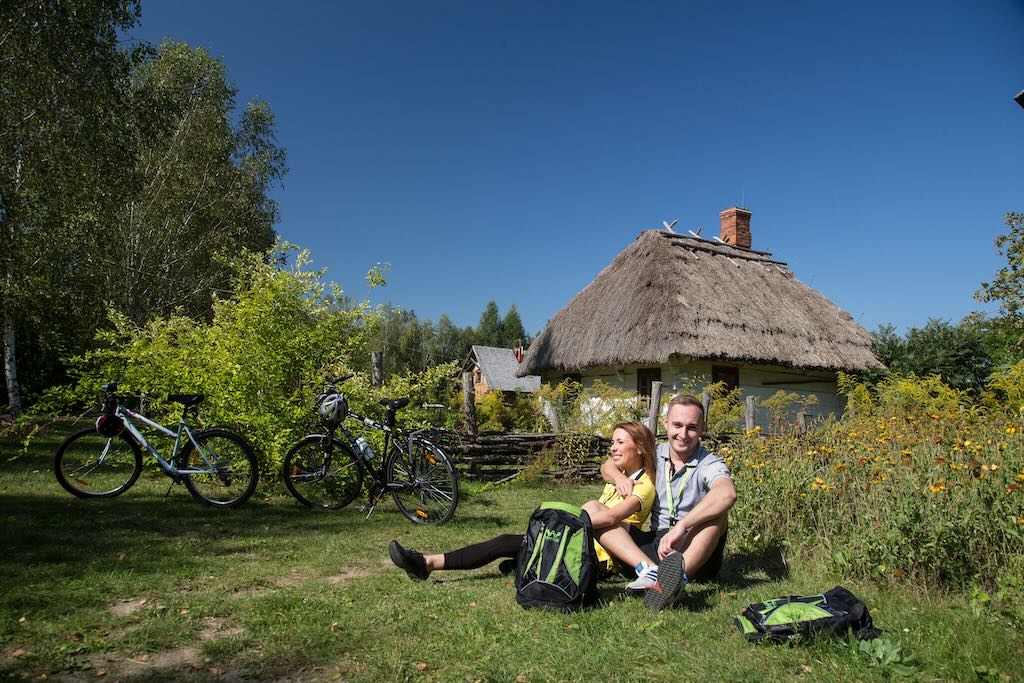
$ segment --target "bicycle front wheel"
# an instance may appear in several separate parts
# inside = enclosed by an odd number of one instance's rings
[[[57,480],[64,489],[77,497],[111,497],[119,495],[130,488],[137,481],[142,469],[141,452],[136,442],[125,434],[111,438],[101,435],[92,427],[72,434],[58,447],[54,457],[54,472]]]
[[[424,524],[441,525],[448,521],[454,514],[459,499],[458,475],[450,458],[440,447],[422,438],[412,438],[407,453],[396,444],[392,449],[386,467],[387,484],[400,511],[413,522]]]
[[[186,471],[182,476],[185,486],[193,497],[206,504],[218,507],[235,507],[245,502],[253,493],[258,481],[258,469],[256,459],[252,449],[242,437],[232,431],[221,428],[212,428],[195,433],[195,440],[201,446],[197,449],[190,440],[179,454],[177,468]]]
[[[309,507],[321,509],[340,509],[352,502],[358,495],[362,487],[363,468],[348,446],[337,438],[331,439],[326,435],[310,435],[297,442],[285,456],[283,466],[283,480],[288,491],[300,502]],[[329,444],[331,452],[329,456],[326,450]]]

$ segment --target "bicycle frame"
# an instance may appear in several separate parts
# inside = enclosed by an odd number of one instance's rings
[[[382,468],[378,469],[374,466],[372,460],[360,459],[361,464],[368,470],[374,480],[379,483],[383,483],[383,465],[387,458],[389,451],[389,447],[393,445],[395,429],[362,416],[350,410],[346,416],[354,419],[375,430],[384,432],[384,443],[381,455]],[[360,453],[353,435],[342,422],[338,426],[342,430],[349,445],[358,456]]]
[[[163,471],[170,475],[183,475],[203,473],[207,470],[192,468],[184,468],[180,469],[174,465],[182,445],[182,434],[184,433],[208,466],[213,467],[191,428],[182,415],[176,432],[134,411],[119,403],[115,411],[115,415],[122,419],[126,428],[133,438],[155,458]],[[175,440],[170,461],[164,459],[133,422],[132,418],[138,420],[154,430]]]

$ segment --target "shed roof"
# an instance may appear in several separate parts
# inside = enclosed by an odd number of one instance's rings
[[[540,377],[536,375],[517,376],[520,365],[516,358],[513,349],[477,345],[473,345],[470,352],[469,361],[475,361],[483,374],[486,384],[492,389],[504,391],[535,392],[540,386]]]
[[[558,313],[531,344],[519,369],[522,374],[551,370],[572,371],[594,366],[664,363],[674,357],[768,364],[810,369],[855,371],[883,367],[871,350],[872,336],[849,315],[818,292],[799,281],[784,263],[773,259],[771,254],[658,230],[643,232]]]

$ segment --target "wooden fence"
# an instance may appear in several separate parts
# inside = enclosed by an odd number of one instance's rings
[[[474,480],[497,481],[513,478],[525,467],[538,461],[545,464],[540,476],[564,478],[593,478],[598,476],[600,463],[610,449],[610,439],[593,435],[573,434],[481,433],[474,437],[452,431],[432,431],[429,436],[452,456],[462,476]]]

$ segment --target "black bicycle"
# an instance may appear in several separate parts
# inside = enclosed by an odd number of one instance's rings
[[[369,473],[371,480],[367,502],[363,509],[370,516],[381,499],[389,492],[400,511],[413,522],[437,525],[445,523],[453,516],[459,500],[458,475],[451,458],[420,431],[405,433],[396,426],[396,413],[410,402],[408,398],[382,399],[379,403],[387,409],[383,425],[350,410],[346,397],[337,387],[354,375],[333,379],[318,399],[316,409],[326,433],[308,435],[293,446],[283,460],[283,478],[287,489],[300,502],[310,507],[324,509],[340,509],[351,503],[362,491],[364,472]],[[374,464],[375,454],[364,437],[355,438],[343,423],[349,417],[368,427],[384,432],[383,465],[379,470]],[[335,435],[339,428],[344,438]]]

